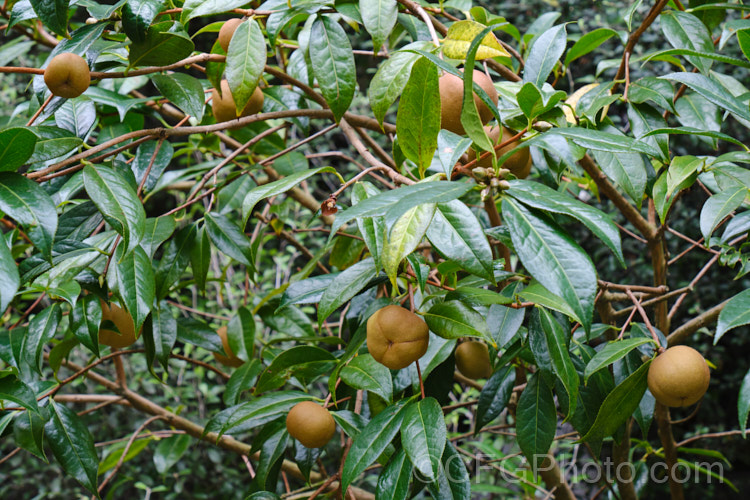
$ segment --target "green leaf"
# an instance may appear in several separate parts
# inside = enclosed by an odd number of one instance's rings
[[[156,17],[164,8],[164,0],[127,0],[122,10],[122,22],[123,28],[129,39],[135,42],[141,42],[145,41],[148,28]]]
[[[387,214],[392,223],[410,209],[420,204],[448,202],[458,198],[473,188],[472,184],[463,182],[438,181],[440,182],[422,182],[392,190],[386,191],[361,201],[356,205],[337,214],[336,218],[331,228],[331,238],[345,224],[356,218],[379,216]]]
[[[249,238],[226,215],[215,213],[207,213],[205,219],[205,227],[212,241],[221,252],[253,270],[255,269],[251,244]]]
[[[206,425],[205,432],[216,432],[222,435],[231,430],[236,434],[255,429],[288,413],[294,405],[300,402],[312,400],[310,395],[296,391],[281,391],[267,394],[221,411],[213,416]]]
[[[13,375],[0,378],[0,400],[10,401],[19,405],[38,415],[39,409],[35,393],[24,383]]]
[[[245,197],[242,204],[242,221],[244,225],[251,214],[256,204],[263,199],[281,194],[291,189],[303,181],[312,176],[321,172],[329,172],[333,173],[336,171],[331,167],[320,167],[314,169],[302,171],[272,182],[258,186],[249,191]]]
[[[39,138],[36,142],[34,152],[28,160],[30,164],[42,162],[61,157],[81,145],[83,141],[67,130],[52,126],[37,126],[32,128]]]
[[[165,298],[170,293],[172,285],[178,282],[188,263],[190,256],[190,252],[194,249],[195,225],[191,224],[180,229],[175,236],[168,241],[155,272],[155,287],[156,297],[160,300]]]
[[[206,286],[206,282],[209,270],[211,253],[210,240],[204,225],[196,231],[194,243],[190,251],[190,260],[192,270],[198,289],[205,292]]]
[[[569,66],[573,61],[593,51],[610,38],[617,36],[617,32],[615,30],[608,28],[599,28],[585,34],[579,39],[574,44],[566,54],[564,62],[564,66]]]
[[[31,5],[39,18],[49,30],[58,35],[65,37],[69,36],[67,27],[68,17],[69,0],[30,0]]]
[[[648,144],[642,141],[638,141],[630,137],[589,129],[578,127],[570,127],[566,128],[554,128],[546,134],[559,135],[571,140],[575,143],[582,147],[593,150],[606,151],[613,153],[644,153],[652,157],[660,157],[660,151]]]
[[[373,217],[369,218],[357,218],[356,222],[361,235],[367,247],[375,262],[377,268],[381,268],[381,256],[385,238],[386,229],[382,217]],[[356,182],[352,189],[351,197],[352,205],[355,205],[361,201],[379,193],[377,189],[368,182]]]
[[[541,88],[565,51],[566,43],[566,33],[565,24],[551,27],[535,39],[534,43],[526,58],[524,72],[523,81],[533,83],[539,88]]]
[[[647,171],[645,162],[640,153],[614,153],[606,151],[594,150],[592,153],[595,160],[608,177],[628,195],[635,203],[639,204],[642,202],[647,182]]]
[[[723,219],[729,215],[741,205],[745,199],[748,193],[748,187],[741,186],[734,189],[728,189],[712,196],[707,200],[702,209],[700,215],[700,225],[701,233],[707,242],[716,227]]]
[[[454,300],[434,304],[428,312],[424,314],[424,319],[431,331],[442,338],[449,339],[456,339],[462,337],[476,337],[481,338],[493,345],[496,345],[490,334],[485,318],[472,308],[459,301]]]
[[[398,403],[387,407],[367,424],[353,439],[349,452],[346,457],[341,477],[341,485],[344,495],[353,481],[386,450],[395,436],[399,433],[404,416],[407,400],[403,400]]]
[[[45,462],[49,463],[44,450],[44,420],[39,414],[28,411],[16,412],[16,416],[13,422],[13,437],[16,445],[30,452]]]
[[[166,21],[155,24],[149,27],[144,42],[133,42],[130,46],[129,61],[131,67],[146,66],[165,66],[181,60],[189,56],[195,49],[194,44],[182,24],[176,21]]]
[[[227,334],[229,346],[233,353],[237,354],[241,359],[246,360],[252,359],[254,355],[254,348],[256,328],[255,320],[252,312],[250,308],[246,306],[242,306],[237,309],[236,314],[232,317],[227,326]]]
[[[381,260],[384,269],[394,287],[397,287],[396,280],[401,261],[414,251],[422,239],[429,226],[437,205],[433,203],[426,203],[412,207],[398,219],[393,226],[389,236],[384,244]]]
[[[133,318],[136,332],[140,331],[141,326],[150,312],[155,298],[155,283],[151,260],[141,247],[137,246],[134,251],[126,254],[121,244],[117,249],[110,266],[107,278],[110,286],[121,298],[127,310]]]
[[[598,442],[615,433],[620,426],[629,418],[637,408],[647,388],[647,378],[650,361],[644,363],[633,373],[611,391],[605,399],[600,408],[595,421],[591,428],[580,440],[587,442]]]
[[[704,23],[697,17],[689,13],[675,10],[665,10],[660,17],[660,25],[663,33],[671,45],[677,49],[687,49],[699,52],[714,53],[714,45],[709,31]],[[704,58],[691,56],[686,58],[704,74],[710,70],[711,61]]]
[[[378,479],[375,495],[375,500],[408,500],[409,496],[409,485],[413,471],[413,467],[406,454],[405,450],[402,448],[395,454],[383,469]]]
[[[127,252],[131,252],[140,242],[145,232],[145,211],[132,186],[117,172],[111,168],[101,165],[86,165],[83,170],[84,185],[89,196],[102,214],[109,225],[122,236]]]
[[[160,216],[162,217],[146,218],[145,225],[144,237],[140,245],[151,259],[159,246],[171,236],[175,229],[176,225],[175,219],[169,216]]]
[[[173,466],[178,462],[191,445],[192,441],[192,437],[186,434],[176,435],[162,439],[154,452],[153,461],[156,469],[159,474],[165,474]]]
[[[437,68],[426,59],[420,58],[412,67],[411,74],[401,96],[399,104],[396,123],[399,142],[404,155],[418,166],[421,176],[429,166],[437,148],[437,140],[440,129],[440,96],[439,92]]]
[[[12,128],[8,128],[0,132],[0,171],[16,171],[27,162],[32,155],[38,138],[32,131],[27,128],[16,127]]]
[[[368,258],[351,266],[336,276],[327,286],[323,292],[321,297],[318,309],[318,321],[320,325],[333,312],[360,292],[368,283],[373,278],[377,275],[377,270],[372,258]]]
[[[575,218],[581,222],[609,247],[625,268],[625,263],[621,248],[621,242],[618,228],[608,215],[597,209],[537,182],[522,180],[510,181],[511,188],[506,193],[528,206],[542,210],[563,214]]]
[[[21,175],[13,173],[0,173],[0,210],[15,220],[26,229],[29,238],[45,257],[49,260],[51,256],[52,246],[58,223],[55,206],[48,194],[35,182]]]
[[[70,317],[70,329],[76,338],[86,347],[99,358],[99,344],[98,342],[99,330],[102,318],[102,309],[98,297],[91,295],[80,297],[80,298],[72,309]]]
[[[303,384],[322,374],[327,373],[334,367],[336,359],[332,354],[322,348],[306,345],[299,345],[284,351],[277,356],[260,376],[254,391],[257,394],[276,389],[284,385],[287,380],[293,376]]]
[[[728,300],[719,315],[718,320],[716,333],[714,337],[714,345],[716,345],[723,335],[727,332],[739,326],[750,324],[750,289],[746,289]]]
[[[750,413],[750,371],[744,376],[739,393],[738,406],[738,416],[739,426],[742,431],[743,438],[745,438],[746,432],[746,427],[748,416]]]
[[[472,491],[471,484],[471,479],[462,458],[451,443],[447,441],[441,461],[442,465],[439,470],[439,475],[437,481],[426,484],[432,498],[444,500],[470,500]]]
[[[56,459],[67,473],[98,498],[97,485],[98,457],[94,444],[94,440],[87,427],[75,413],[66,407],[58,404],[51,400],[49,406],[51,419],[45,424],[45,431],[46,439]]]
[[[223,400],[226,405],[230,406],[238,404],[242,392],[252,389],[263,367],[258,359],[252,359],[236,369],[232,374],[226,385],[223,395]]]
[[[274,431],[269,435],[264,436],[265,439],[260,447],[260,458],[256,472],[254,483],[260,489],[267,489],[271,488],[275,485],[278,473],[278,468],[274,466],[282,456],[287,446],[290,437],[283,423],[279,422],[270,428]]]
[[[185,21],[199,17],[207,16],[227,12],[243,6],[247,4],[247,0],[187,0],[183,6],[183,20]]]
[[[722,87],[702,74],[683,72],[677,72],[658,77],[662,79],[676,81],[685,85],[709,101],[745,120],[750,120],[750,110],[740,104],[739,100],[730,94]]]
[[[354,95],[356,84],[356,68],[351,45],[348,37],[342,27],[331,17],[325,16],[317,18],[312,26],[310,37],[309,54],[312,64],[313,73],[320,86],[320,91],[331,109],[337,122],[341,119],[351,103]]]
[[[494,273],[492,252],[487,239],[483,234],[482,227],[474,213],[462,202],[458,200],[454,200],[447,203],[439,203],[426,234],[435,249],[447,258],[459,263],[467,271],[494,283]]]
[[[610,365],[616,361],[623,358],[634,349],[648,343],[653,343],[652,338],[644,338],[633,338],[609,342],[600,350],[596,354],[587,364],[584,373],[584,383],[587,383],[589,378],[595,373],[601,369]]]
[[[358,390],[366,390],[379,395],[388,402],[392,401],[392,395],[393,389],[391,375],[390,371],[383,365],[375,361],[370,354],[364,354],[356,357],[347,365],[341,370],[340,375],[342,380],[351,387]]]
[[[200,122],[203,116],[205,106],[203,88],[199,80],[189,75],[182,73],[173,73],[169,74],[156,74],[151,76],[152,81],[160,93],[186,114],[193,117]]]
[[[168,363],[171,351],[177,339],[177,323],[171,312],[170,307],[166,301],[160,301],[157,307],[154,307],[150,315],[144,324],[142,335],[146,349],[148,365],[149,367],[153,366],[153,360],[156,358],[167,371],[168,367]]]
[[[359,8],[365,28],[372,37],[373,45],[373,52],[378,53],[381,46],[385,43],[394,27],[397,20],[398,8],[398,3],[394,0],[359,0]]]
[[[0,238],[0,311],[4,312],[13,299],[20,285],[20,279],[17,266],[7,245],[4,238]]]
[[[474,429],[475,435],[486,425],[499,416],[502,411],[506,408],[509,402],[515,382],[515,370],[513,366],[507,365],[494,372],[482,389],[479,398],[476,413],[476,423]]]
[[[557,421],[554,400],[551,388],[546,383],[539,373],[534,373],[530,377],[524,389],[519,398],[516,413],[516,429],[518,445],[532,467],[532,471],[536,473],[538,467],[542,465],[539,458],[547,454],[554,438]]]
[[[260,27],[254,19],[250,18],[239,25],[234,32],[228,49],[226,63],[226,78],[232,93],[238,115],[244,109],[256,88],[259,80],[262,75],[266,62],[266,42]]]
[[[589,257],[572,238],[551,222],[538,216],[508,197],[502,197],[502,211],[509,227],[513,244],[524,267],[547,289],[565,300],[580,320],[586,332],[590,330],[597,284],[596,271]]]
[[[440,405],[436,399],[430,397],[410,404],[406,406],[401,427],[401,438],[403,447],[412,464],[428,480],[436,480],[441,465],[440,461],[446,444],[447,433],[443,413]]]
[[[497,304],[490,305],[487,317],[487,322],[490,328],[491,334],[497,345],[501,348],[507,345],[510,340],[515,336],[522,324],[525,316],[525,308],[519,308],[517,309]]]
[[[406,46],[401,50],[392,53],[391,57],[382,62],[372,79],[368,91],[369,102],[375,117],[382,126],[385,115],[392,104],[402,93],[409,79],[412,67],[420,57],[417,53],[407,51],[411,49],[427,50],[433,45],[426,41],[416,41]]]
[[[46,345],[54,336],[62,317],[62,313],[58,303],[54,303],[38,313],[29,321],[28,330],[24,339],[23,350],[28,364],[40,374],[42,365],[43,355],[44,349]]]
[[[553,370],[563,384],[569,401],[576,401],[578,396],[579,382],[579,377],[571,358],[568,348],[568,336],[566,332],[557,320],[546,309],[538,309],[541,328],[544,335],[544,342],[547,348],[550,358]],[[570,420],[575,410],[575,404],[569,405],[567,416],[564,420]],[[531,336],[532,330],[529,331]]]

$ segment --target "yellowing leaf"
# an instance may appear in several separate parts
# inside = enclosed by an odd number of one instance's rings
[[[449,29],[443,42],[442,49],[444,55],[449,58],[454,59],[465,59],[472,41],[486,26],[477,22],[465,20],[454,23]],[[497,57],[510,57],[510,55],[503,47],[493,33],[489,32],[483,39],[477,51],[475,60],[479,60]]]

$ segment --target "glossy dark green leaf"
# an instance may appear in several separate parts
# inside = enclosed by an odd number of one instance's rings
[[[96,121],[96,109],[94,104],[88,97],[82,96],[75,99],[67,99],[60,107],[55,114],[54,119],[57,126],[71,132],[82,139],[86,137],[91,130]]]
[[[183,19],[186,21],[194,18],[227,12],[247,4],[247,2],[242,0],[188,0],[184,3],[183,12]]]
[[[187,265],[190,260],[191,254],[195,250],[194,246],[195,234],[195,225],[190,225],[184,227],[178,231],[176,235],[168,241],[161,259],[154,273],[156,289],[156,297],[160,300],[169,295],[172,286],[178,282]]]
[[[143,186],[144,192],[149,193],[155,188],[174,155],[174,149],[170,142],[166,141],[148,141],[140,145],[136,151],[136,156],[130,167],[139,186],[147,172],[149,173]],[[201,106],[203,103],[203,93],[201,89]],[[161,217],[158,219],[165,219],[165,217]]]
[[[295,391],[282,391],[271,393],[223,410],[213,416],[205,426],[205,432],[216,432],[222,435],[231,430],[234,435],[254,429],[287,414],[292,407],[301,401],[308,401],[312,398],[307,394]]]
[[[308,178],[320,172],[336,172],[332,167],[320,167],[296,173],[275,181],[255,187],[248,192],[242,204],[243,223],[245,223],[252,213],[255,206],[260,200],[286,192]]]
[[[346,492],[349,486],[357,477],[381,455],[390,444],[394,437],[399,433],[404,416],[407,400],[403,400],[398,403],[387,407],[367,424],[353,440],[350,450],[346,457],[341,477],[342,492]]]
[[[393,388],[390,370],[383,365],[379,363],[369,354],[364,354],[356,357],[340,371],[340,377],[346,384],[355,389],[369,391],[379,395],[389,403],[392,399]]]
[[[580,319],[585,330],[589,331],[592,319],[594,298],[597,285],[596,271],[589,257],[572,238],[550,221],[542,218],[505,196],[502,202],[503,214],[507,221],[515,248],[524,267],[546,288],[566,301]]]
[[[373,259],[368,258],[351,266],[336,276],[328,285],[321,295],[318,311],[318,323],[321,324],[331,314],[361,291],[377,273]]]
[[[387,215],[386,219],[391,221],[390,225],[386,222],[388,227],[410,209],[418,205],[426,203],[433,203],[448,202],[458,198],[473,188],[470,183],[458,182],[438,181],[440,182],[422,182],[392,190],[386,191],[361,201],[357,205],[338,213],[332,227],[331,236],[348,222],[360,217],[369,217]]]
[[[610,217],[605,213],[578,200],[538,183],[524,180],[510,180],[511,188],[506,192],[526,205],[538,209],[567,215],[580,221],[610,248],[624,268],[625,264],[621,248],[621,241],[618,228]]]
[[[321,375],[328,373],[334,367],[336,359],[330,352],[318,347],[307,345],[299,345],[283,351],[277,356],[260,376],[254,390],[256,394],[276,389],[283,386],[286,381],[292,377],[304,384]]]
[[[110,266],[107,278],[111,289],[115,291],[123,300],[123,304],[134,320],[136,333],[137,333],[150,312],[155,298],[155,283],[151,260],[142,248],[138,245],[132,252],[125,254],[125,246],[119,245]]]
[[[38,137],[35,145],[34,152],[28,160],[29,163],[37,163],[46,161],[60,157],[72,151],[83,143],[82,139],[74,135],[69,130],[51,126],[37,126],[32,128]]]
[[[158,14],[164,9],[164,0],[127,0],[122,10],[122,21],[123,29],[132,42],[145,42],[147,31],[149,27]]]
[[[652,339],[640,337],[621,340],[607,343],[602,349],[598,351],[594,357],[590,360],[586,366],[584,374],[584,381],[587,382],[590,377],[599,370],[607,366],[624,357],[635,348],[653,341]]]
[[[227,383],[223,395],[223,401],[228,407],[239,403],[242,392],[252,389],[254,386],[258,376],[263,368],[260,362],[256,359],[251,359],[249,362],[245,363],[234,371]]]
[[[17,292],[20,284],[20,279],[17,266],[7,245],[4,238],[0,238],[0,311],[5,311]]]
[[[719,314],[716,332],[714,339],[714,345],[716,345],[726,332],[743,325],[750,324],[750,288],[741,292],[729,299]]]
[[[699,52],[714,53],[714,46],[710,32],[701,20],[693,14],[676,10],[665,10],[660,17],[660,25],[663,33],[671,45],[677,49],[689,49]],[[687,59],[703,73],[707,74],[711,67],[711,60],[690,55]]]
[[[117,172],[112,168],[101,165],[86,165],[83,171],[84,185],[89,196],[112,228],[121,235],[127,252],[131,252],[140,243],[145,231],[145,211],[132,186]]]
[[[261,446],[260,457],[256,471],[256,475],[254,482],[257,488],[264,489],[273,489],[275,485],[278,472],[274,471],[275,465],[283,455],[289,441],[290,437],[284,424],[280,422],[274,425],[274,431],[270,435],[266,436]]]
[[[738,410],[738,416],[739,426],[742,431],[743,439],[746,434],[746,427],[748,416],[750,413],[750,371],[749,371],[744,377],[740,388],[737,408]]]
[[[532,470],[536,474],[537,468],[541,465],[553,441],[557,422],[554,399],[551,388],[545,382],[539,373],[534,373],[530,377],[518,401],[516,412],[516,425],[517,441],[524,455],[532,466]]]
[[[579,390],[579,377],[571,358],[568,348],[568,334],[552,314],[542,307],[539,311],[539,317],[541,328],[544,334],[545,344],[548,350],[554,372],[561,381],[564,387],[570,401],[576,401]],[[569,405],[569,409],[565,420],[568,420],[572,417],[575,410],[575,405]]]
[[[742,106],[735,97],[728,93],[725,89],[715,82],[702,74],[683,72],[677,72],[658,77],[666,80],[675,81],[685,85],[709,101],[745,120],[750,120],[750,111],[746,106]]]
[[[11,173],[0,173],[0,210],[15,220],[27,230],[28,237],[48,260],[51,256],[52,246],[58,223],[57,213],[54,204],[49,196],[38,184],[22,175]]]
[[[565,66],[569,66],[571,62],[593,51],[603,43],[612,37],[617,36],[617,32],[610,28],[598,28],[587,33],[578,39],[566,54],[564,62]]]
[[[191,317],[177,316],[177,340],[200,347],[213,352],[222,353],[223,351],[222,342],[215,329],[211,327],[206,323],[198,319]]]
[[[310,304],[319,302],[323,294],[333,281],[340,273],[332,273],[313,277],[291,283],[283,293],[279,307],[281,308],[288,305],[299,304]]]
[[[628,117],[630,122],[634,137],[647,142],[662,153],[661,160],[666,162],[669,158],[669,135],[665,134],[654,135],[653,131],[667,126],[666,121],[658,110],[649,104],[637,104],[631,103],[628,107]]]
[[[357,218],[357,225],[361,235],[375,263],[376,267],[380,267],[380,260],[384,243],[386,229],[383,221],[381,217],[373,217],[369,218]],[[368,182],[358,182],[353,186],[351,195],[352,205],[355,205],[361,201],[379,193],[377,189]]]
[[[479,398],[476,414],[476,421],[474,432],[476,434],[486,425],[499,416],[502,411],[506,408],[509,402],[515,382],[515,370],[513,366],[507,365],[494,372],[482,389]]]
[[[440,129],[440,99],[437,68],[427,59],[420,58],[412,67],[409,79],[401,95],[396,122],[399,144],[405,156],[418,165],[421,176],[430,164],[437,147],[437,140]]]
[[[164,474],[177,463],[188,449],[192,443],[192,437],[186,434],[180,434],[165,438],[160,440],[158,445],[154,453],[153,460],[156,469],[159,474]]]
[[[658,149],[642,141],[638,141],[630,137],[591,129],[587,129],[579,127],[570,127],[566,128],[555,128],[546,134],[558,135],[562,136],[572,141],[582,147],[592,150],[604,151],[614,153],[643,153],[653,157],[659,157],[660,153]]]
[[[519,308],[517,309],[498,304],[494,304],[490,306],[487,316],[487,322],[492,337],[500,348],[506,346],[511,339],[515,336],[522,324],[525,316],[525,308]]]
[[[440,405],[435,398],[430,397],[410,404],[404,410],[403,420],[401,426],[402,445],[410,461],[414,466],[424,477],[432,481],[436,479],[441,465],[440,461],[445,447],[447,435],[443,413]]]
[[[154,24],[149,27],[144,41],[132,43],[130,47],[129,60],[131,67],[148,66],[165,66],[181,60],[189,56],[195,48],[193,42],[185,30],[183,25],[175,21],[167,21]]]
[[[39,409],[35,393],[22,381],[11,374],[0,379],[0,400],[10,401],[28,409],[29,411],[39,414]]]
[[[638,406],[647,388],[647,378],[650,361],[643,364],[633,373],[611,391],[601,405],[595,421],[591,428],[580,440],[588,442],[598,442],[611,435],[631,416]]]
[[[260,27],[256,21],[252,18],[243,22],[236,28],[228,48],[225,75],[235,103],[238,114],[243,110],[256,88],[266,63],[266,42]]]
[[[28,330],[24,340],[23,349],[27,362],[31,367],[41,374],[41,371],[44,349],[47,343],[54,337],[61,319],[62,319],[62,312],[58,303],[53,303],[34,316],[29,322]]]
[[[234,223],[225,215],[214,213],[207,213],[205,220],[205,227],[211,240],[218,249],[223,253],[253,270],[255,269],[254,264],[254,260],[250,240],[246,234]]]
[[[702,209],[700,215],[700,225],[701,233],[707,242],[714,230],[721,221],[739,207],[744,201],[748,193],[748,187],[741,186],[734,189],[728,189],[720,192],[712,196],[707,200]]]
[[[69,0],[30,0],[31,5],[39,18],[48,29],[54,33],[63,37],[67,37],[68,33],[67,23],[68,19]]]
[[[256,329],[255,320],[251,308],[243,306],[237,309],[236,313],[230,320],[227,326],[227,336],[230,349],[242,359],[247,360],[252,359],[254,355],[254,348]]]
[[[413,467],[406,454],[403,448],[395,454],[383,469],[378,479],[375,495],[375,500],[407,500],[409,497],[409,486],[412,475]]]
[[[145,227],[144,236],[140,245],[148,256],[152,259],[159,246],[171,236],[175,229],[176,225],[175,219],[170,216],[163,217],[147,218],[145,222]]]
[[[44,424],[45,422],[39,414],[29,411],[17,412],[16,416],[13,422],[13,436],[16,445],[31,453],[45,462],[49,463],[44,450]]]
[[[537,38],[536,38],[533,45],[526,58],[523,81],[533,83],[539,88],[541,88],[565,51],[566,43],[566,33],[565,24],[551,27]]]
[[[427,488],[433,498],[437,500],[470,500],[472,497],[471,479],[465,465],[462,457],[449,441],[446,445],[442,458],[442,463],[437,480],[427,484]]]
[[[88,295],[80,298],[72,309],[70,317],[70,328],[76,338],[86,347],[98,357],[99,355],[99,345],[98,341],[99,329],[102,319],[102,310],[99,298],[93,295]]]
[[[147,319],[144,325],[142,336],[146,346],[147,356],[149,360],[149,366],[152,366],[154,358],[158,360],[166,371],[171,351],[174,346],[177,339],[177,323],[171,311],[171,308],[166,301],[160,301],[157,306],[152,309],[151,314]]]
[[[67,473],[88,490],[98,497],[97,488],[97,475],[99,459],[94,444],[94,440],[87,427],[84,423],[73,411],[50,400],[49,409],[51,418],[45,425],[45,431],[46,439],[56,459]]]
[[[383,267],[392,284],[396,287],[396,280],[400,263],[410,254],[414,251],[422,240],[429,226],[437,205],[433,203],[425,203],[411,208],[401,215],[394,223],[384,245],[381,259]]]
[[[494,345],[494,341],[490,335],[486,320],[478,312],[459,301],[448,301],[434,305],[424,315],[424,319],[432,332],[441,337],[448,339],[456,339],[462,337],[476,337],[484,339]]]
[[[351,104],[354,95],[356,84],[356,72],[355,63],[349,38],[343,28],[332,17],[324,16],[317,19],[312,26],[310,37],[309,54],[312,64],[313,73],[320,86],[320,91],[334,114],[336,121],[340,120]]]
[[[209,270],[211,251],[210,240],[204,225],[196,231],[192,248],[190,250],[190,261],[192,270],[198,289],[205,292],[206,287],[206,282]]]
[[[204,102],[204,95],[203,88],[199,80],[189,75],[182,73],[174,73],[170,74],[155,74],[150,78],[160,93],[186,114],[196,118],[196,120],[201,121],[205,107]]]
[[[438,204],[426,235],[435,248],[446,257],[461,264],[465,270],[494,283],[494,273],[492,252],[487,239],[484,235],[480,224],[476,216],[464,203],[458,200],[454,200],[450,202]]]

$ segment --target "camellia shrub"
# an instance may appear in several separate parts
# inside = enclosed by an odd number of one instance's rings
[[[237,498],[506,498],[651,497],[696,498],[708,483],[718,496],[733,490],[721,451],[687,445],[697,440],[743,435],[750,407],[750,374],[730,389],[739,424],[711,435],[699,427],[676,435],[674,424],[712,410],[699,404],[721,379],[704,337],[739,339],[750,320],[750,292],[741,287],[748,269],[750,126],[750,11],[739,3],[660,1],[623,4],[616,25],[597,27],[553,11],[488,10],[471,2],[240,0],[124,0],[117,3],[9,0],[0,9],[4,30],[0,52],[4,85],[19,95],[0,120],[0,475],[19,452],[31,471],[39,458],[76,480],[68,496],[127,497],[146,487],[121,473],[151,455],[160,474],[177,467],[193,444],[230,455],[245,480],[231,486]],[[741,286],[709,304],[699,291],[718,285],[701,279],[709,272]],[[675,229],[682,197],[700,201],[699,217]],[[130,415],[116,430],[95,423],[114,410]],[[46,496],[41,474],[34,492],[1,487],[17,496]],[[178,390],[186,372],[197,374],[193,391]],[[169,495],[170,476],[162,474],[162,494]]]

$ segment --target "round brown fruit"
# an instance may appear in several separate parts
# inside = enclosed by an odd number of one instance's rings
[[[242,20],[238,18],[230,19],[223,24],[219,32],[218,39],[220,45],[226,54],[228,51],[229,45],[233,35],[237,28],[242,22]]]
[[[112,322],[116,327],[118,331],[102,328],[99,330],[99,343],[105,345],[115,348],[122,349],[130,346],[136,341],[135,328],[132,318],[128,312],[115,304],[108,305],[104,302],[100,301],[102,309],[102,323],[108,320]]]
[[[677,407],[688,406],[697,402],[705,393],[709,385],[710,375],[708,364],[699,352],[688,346],[679,345],[668,349],[653,360],[649,368],[648,377],[648,387],[655,399],[666,406]]]
[[[214,116],[217,122],[224,122],[236,119],[236,118],[249,116],[259,112],[263,108],[264,96],[260,88],[257,86],[254,92],[239,116],[237,114],[234,100],[226,80],[222,80],[221,85],[221,96],[215,88],[212,92],[212,107]]]
[[[79,96],[90,86],[90,71],[86,60],[82,57],[72,53],[67,52],[56,55],[50,62],[44,72],[44,79],[45,83],[53,95],[66,98],[74,98]]]
[[[367,345],[370,353],[376,361],[391,369],[396,370],[404,368],[423,356],[428,348],[429,336],[429,329],[425,322],[417,315],[397,305],[389,305],[377,310],[367,321]]]
[[[328,443],[335,433],[336,425],[334,420],[329,411],[317,404],[311,401],[305,401],[295,405],[290,411],[286,419],[286,427],[289,434],[307,448],[319,448]]]
[[[529,148],[525,148],[516,152],[501,165],[502,168],[506,168],[518,178],[523,179],[527,177],[531,171],[532,161]],[[498,144],[516,135],[516,133],[506,127],[502,127],[502,139],[500,135],[500,127],[496,126],[484,128],[493,144]],[[513,141],[513,142],[499,149],[496,153],[498,158],[507,152],[519,145],[519,141]],[[477,165],[481,167],[488,168],[492,168],[492,158],[491,155],[478,161]],[[476,154],[472,147],[468,152],[469,161],[475,160]]]
[[[486,344],[476,341],[467,341],[458,345],[455,352],[455,357],[456,367],[460,373],[468,378],[476,380],[490,377],[492,373],[492,369],[490,361],[488,348]]]
[[[224,325],[217,330],[217,333],[221,339],[222,344],[224,351],[227,355],[225,356],[217,353],[213,353],[214,358],[220,363],[229,367],[240,367],[245,362],[234,354],[230,347],[228,342],[227,329]]]
[[[441,100],[441,127],[459,135],[464,135],[465,131],[460,119],[463,99],[463,79],[446,72],[439,79],[439,89]],[[473,79],[488,95],[496,106],[498,102],[498,94],[490,78],[483,72],[474,69]],[[479,97],[475,92],[474,101],[479,113],[482,123],[486,123],[493,117],[492,112]]]

